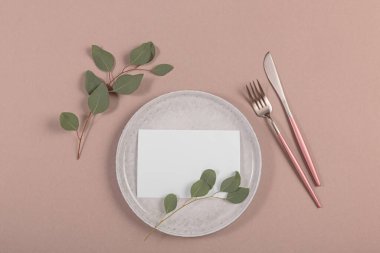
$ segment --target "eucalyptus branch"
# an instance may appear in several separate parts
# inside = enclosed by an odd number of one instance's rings
[[[160,225],[171,217],[176,213],[181,210],[185,207],[197,201],[202,200],[213,198],[223,200],[236,204],[240,203],[246,199],[249,194],[249,188],[240,187],[241,178],[239,172],[236,171],[233,176],[226,179],[221,183],[220,190],[210,195],[206,196],[213,187],[214,187],[216,179],[216,174],[214,170],[208,169],[203,172],[199,180],[194,183],[191,188],[191,198],[188,200],[181,206],[177,208],[177,204],[178,200],[176,194],[168,194],[164,199],[164,205],[166,214],[149,232],[145,237],[143,241],[146,241],[152,233],[156,231]],[[228,196],[224,198],[216,196],[214,196],[221,192],[226,192]]]
[[[146,42],[131,51],[129,58],[130,63],[125,66],[119,74],[113,77],[113,70],[115,66],[115,58],[111,53],[95,45],[92,46],[92,58],[98,69],[106,73],[107,82],[97,76],[90,70],[86,71],[85,76],[85,88],[88,95],[88,101],[89,113],[79,133],[79,119],[74,113],[68,112],[64,112],[60,114],[60,124],[62,128],[68,131],[75,131],[78,142],[77,153],[77,159],[80,158],[86,137],[89,130],[88,126],[91,119],[97,114],[103,113],[108,109],[109,103],[109,94],[114,93],[122,95],[129,95],[138,89],[143,78],[143,74],[130,75],[126,73],[134,71],[139,71],[148,72],[157,76],[164,76],[172,70],[173,66],[166,64],[160,64],[150,69],[139,68],[139,66],[149,63],[154,59],[155,53],[155,45],[151,42]],[[135,67],[129,69],[130,65]]]
[[[157,230],[157,229],[161,224],[172,216],[179,211],[185,207],[197,201],[206,199],[213,198],[221,199],[225,200],[225,198],[215,197],[214,195],[220,192],[216,192],[212,194],[212,195],[204,197],[191,198],[183,204],[183,205],[172,212],[168,214],[165,215],[164,218],[159,221],[156,226],[152,228],[152,230],[148,233],[144,239],[145,242],[153,232]]]

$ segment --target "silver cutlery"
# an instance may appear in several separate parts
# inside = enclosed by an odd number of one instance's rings
[[[301,133],[293,116],[291,112],[285,96],[277,70],[270,52],[265,55],[264,62],[264,69],[267,76],[272,86],[280,99],[283,106],[285,110],[292,129],[293,131],[302,154],[307,164],[310,173],[313,179],[316,186],[320,186],[320,181],[312,160],[308,150]]]
[[[246,85],[246,87],[250,100],[251,105],[257,116],[267,119],[273,129],[276,136],[284,151],[285,151],[293,165],[300,179],[313,200],[318,208],[322,207],[321,206],[320,202],[309,182],[306,176],[300,166],[294,155],[271,116],[272,107],[261,86],[257,79],[257,84],[253,81],[250,85]]]

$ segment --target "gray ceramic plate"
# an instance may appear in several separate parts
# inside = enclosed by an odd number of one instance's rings
[[[210,199],[193,203],[172,216],[159,227],[160,231],[171,235],[187,237],[201,236],[215,232],[229,225],[241,215],[251,202],[258,186],[261,169],[261,155],[258,140],[250,124],[240,111],[226,101],[216,96],[200,91],[177,91],[157,97],[140,108],[129,121],[125,127],[119,140],[116,157],[116,170],[119,187],[126,201],[137,216],[149,226],[154,227],[164,214],[162,199],[136,197],[137,145],[138,129],[145,129],[231,130],[239,130],[241,138],[241,166],[240,170],[242,181],[241,185],[250,188],[250,193],[247,199],[241,204],[233,204],[217,199]],[[186,200],[180,199],[178,205]]]

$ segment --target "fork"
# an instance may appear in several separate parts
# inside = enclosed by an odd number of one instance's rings
[[[288,156],[294,167],[301,181],[313,200],[317,207],[320,208],[321,206],[320,202],[309,182],[305,174],[301,168],[296,158],[285,140],[282,135],[279,129],[274,121],[271,116],[272,107],[268,99],[265,94],[259,81],[257,79],[257,84],[253,81],[246,86],[247,91],[249,96],[251,105],[257,116],[264,118],[269,122],[273,129],[277,139]]]

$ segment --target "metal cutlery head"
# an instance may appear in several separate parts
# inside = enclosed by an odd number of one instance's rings
[[[280,97],[285,97],[282,87],[282,86],[276,67],[271,54],[272,53],[268,52],[267,53],[264,58],[264,64],[263,62],[265,72],[271,84],[277,93]]]
[[[282,103],[285,109],[285,110],[290,117],[291,113],[291,112],[286,99],[280,79],[275,65],[274,61],[270,52],[269,52],[265,55],[263,64],[264,66],[264,70],[270,83],[276,92]]]
[[[247,92],[252,106],[256,114],[260,117],[270,117],[270,114],[272,110],[272,107],[268,99],[265,94],[259,81],[257,79],[257,83],[254,81],[250,82],[249,85],[246,85]]]

